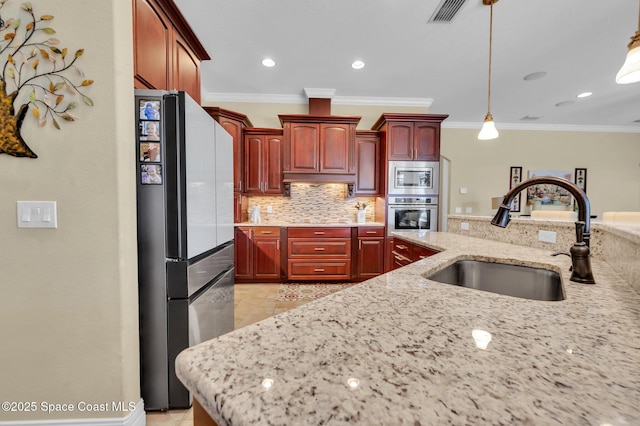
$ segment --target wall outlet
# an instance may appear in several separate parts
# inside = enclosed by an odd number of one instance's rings
[[[469,223],[465,222],[461,222],[460,225],[461,230],[467,230],[467,232],[470,228]]]
[[[459,189],[459,193],[462,194],[466,194],[468,193],[468,189],[465,187],[460,187]]]
[[[272,213],[273,211],[273,209],[271,205],[268,205],[266,208],[266,212],[268,213]]]
[[[541,230],[539,232],[539,241],[551,243],[556,243],[556,239],[557,233],[553,231],[549,231]]]
[[[462,208],[460,207],[456,207],[455,209],[455,213],[457,214],[461,214],[462,212]]]
[[[472,213],[472,207],[466,207],[465,211],[469,214],[470,213]]]

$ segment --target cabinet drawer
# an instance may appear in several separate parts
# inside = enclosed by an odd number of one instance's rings
[[[358,236],[361,237],[384,237],[384,227],[358,227]]]
[[[254,227],[253,230],[253,236],[256,237],[279,237],[280,235],[280,228],[278,227]]]
[[[288,255],[290,258],[301,257],[328,257],[349,258],[351,253],[351,240],[345,239],[322,240],[306,239],[290,239],[288,241]]]
[[[288,276],[289,280],[320,279],[350,279],[351,264],[351,260],[341,260],[321,262],[314,262],[299,260],[290,260],[288,264]]]
[[[414,246],[413,249],[413,260],[415,261],[423,259],[427,257],[432,256],[438,253],[438,251],[424,247],[420,246]]]
[[[412,244],[401,240],[395,239],[393,245],[393,252],[401,255],[405,257],[405,258],[412,259],[413,257]]]
[[[351,228],[347,227],[341,228],[330,228],[320,227],[316,228],[312,227],[305,228],[288,228],[288,237],[291,238],[351,238]]]

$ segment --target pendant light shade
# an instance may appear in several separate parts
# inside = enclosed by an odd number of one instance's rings
[[[492,116],[489,112],[485,117],[484,123],[481,130],[478,135],[478,140],[489,140],[496,139],[499,135],[494,122]]]
[[[493,4],[499,0],[482,0],[483,5],[490,5],[490,23],[489,46],[489,57],[488,80],[488,106],[487,111],[482,128],[478,135],[478,140],[487,140],[496,139],[499,135],[494,122],[490,111],[491,95],[491,75],[492,53],[492,33],[493,11]]]
[[[639,9],[639,17],[638,30],[632,38],[631,36],[631,41],[628,45],[629,50],[624,63],[622,67],[616,75],[616,83],[623,84],[635,83],[640,81],[640,7]]]

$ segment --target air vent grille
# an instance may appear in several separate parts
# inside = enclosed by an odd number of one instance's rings
[[[523,117],[519,119],[525,121],[533,121],[541,119],[543,117],[537,116],[532,116],[528,115]]]
[[[458,12],[464,4],[465,4],[466,0],[442,0],[430,18],[428,22],[431,23],[445,23],[452,22]]]

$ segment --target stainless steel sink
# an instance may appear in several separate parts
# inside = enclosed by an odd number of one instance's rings
[[[546,269],[473,260],[459,260],[440,271],[425,277],[429,280],[506,295],[528,299],[547,301],[557,301],[565,299],[560,275],[556,272]]]

